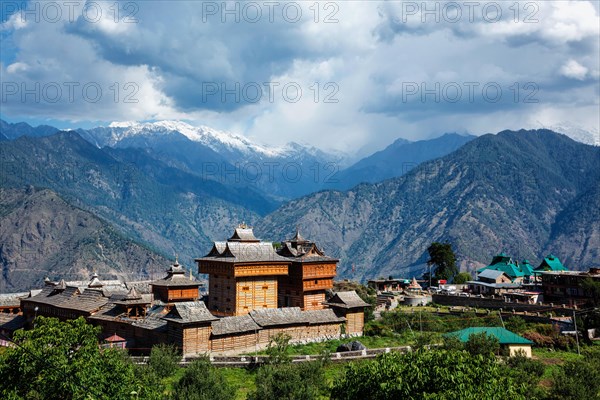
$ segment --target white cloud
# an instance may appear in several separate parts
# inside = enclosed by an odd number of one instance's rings
[[[18,30],[27,27],[27,20],[18,13],[13,13],[4,23],[0,24],[0,31]]]
[[[492,23],[485,20],[480,7],[471,22],[465,8],[460,21],[453,23],[443,20],[422,22],[422,14],[406,15],[406,2],[320,2],[318,16],[313,2],[302,2],[302,19],[294,23],[282,16],[283,3],[275,11],[272,23],[265,8],[260,22],[248,22],[249,15],[224,16],[221,9],[215,16],[202,13],[206,3],[191,1],[137,2],[136,23],[116,21],[110,11],[113,2],[102,2],[102,19],[92,23],[83,17],[81,7],[75,11],[76,19],[68,22],[66,10],[61,22],[20,23],[14,15],[2,25],[3,41],[7,34],[16,51],[9,54],[3,50],[0,65],[3,83],[25,84],[27,88],[57,83],[64,89],[60,102],[34,102],[18,93],[2,102],[2,114],[81,121],[180,119],[244,134],[260,141],[280,144],[291,140],[350,151],[366,146],[375,150],[401,136],[415,139],[449,131],[481,133],[511,128],[532,127],[531,114],[545,124],[554,110],[568,110],[567,115],[592,114],[584,123],[598,129],[597,96],[600,65],[598,11],[591,1],[519,2],[517,23],[509,2],[502,2],[502,19]],[[453,103],[443,96],[436,102],[434,96],[413,96],[409,102],[402,99],[408,82],[430,89],[447,85],[464,85],[475,82],[478,86],[475,100]],[[244,102],[244,93],[223,94],[221,88],[234,88],[237,82],[241,90],[257,84],[264,90],[258,103]],[[494,83],[502,87],[503,100],[497,103],[482,100],[481,87]],[[303,92],[299,102],[286,101],[281,88],[290,83],[299,85]],[[82,87],[87,84],[90,92],[98,85],[103,95],[96,103],[82,97]],[[70,102],[64,84],[78,82],[75,100]],[[208,97],[205,84],[216,84],[219,92]],[[277,83],[271,101],[266,82]],[[524,102],[528,95],[539,102]],[[523,22],[529,16],[538,22]]]
[[[574,79],[581,80],[585,79],[588,72],[588,68],[587,68],[576,61],[571,59],[565,64],[561,67],[560,71],[563,76]]]

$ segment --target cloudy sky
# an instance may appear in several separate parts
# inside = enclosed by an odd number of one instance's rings
[[[0,117],[11,122],[25,121],[34,125],[45,123],[63,128],[90,127],[117,121],[178,119],[239,133],[259,142],[281,144],[291,140],[348,152],[377,149],[400,137],[415,139],[437,136],[445,132],[486,133],[509,129],[571,125],[597,132],[599,128],[600,66],[600,9],[598,1],[449,2],[307,1],[284,2],[278,1],[211,2],[193,1],[52,1],[30,2],[3,0],[0,4],[0,78],[1,82]]]

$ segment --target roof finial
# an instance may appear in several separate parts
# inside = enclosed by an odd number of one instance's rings
[[[176,260],[175,258],[175,264],[173,265],[179,265],[178,260],[178,253],[176,253],[175,256]]]

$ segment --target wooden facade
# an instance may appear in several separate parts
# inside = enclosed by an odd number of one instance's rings
[[[167,276],[163,279],[151,282],[152,292],[154,296],[154,300],[160,301],[166,304],[172,304],[177,302],[194,301],[199,298],[199,288],[200,284],[196,281],[185,276],[185,269],[177,262],[167,270]]]
[[[353,310],[345,313],[346,325],[345,329],[347,334],[351,335],[358,334],[362,335],[364,327],[364,310]]]
[[[216,335],[211,337],[210,343],[212,352],[219,353],[230,353],[248,350],[257,347],[257,334],[254,332],[245,332],[243,333],[227,334],[218,336]]]
[[[251,228],[243,225],[237,228],[231,238],[224,242],[215,242],[210,252],[204,257],[196,260],[200,273],[209,274],[209,286],[208,307],[215,315],[224,316],[244,315],[255,309],[286,307],[299,307],[303,310],[323,310],[326,291],[332,289],[338,260],[327,256],[312,242],[305,240],[297,231],[294,238],[283,242],[281,247],[276,253],[271,243],[263,242],[255,238]]]
[[[209,274],[209,289],[207,305],[212,313],[219,316],[238,316],[247,314],[254,309],[277,308],[278,304],[278,276],[288,276],[288,269],[290,262],[276,253],[271,243],[261,241],[255,238],[251,228],[240,226],[226,242],[215,242],[211,251],[204,257],[196,260],[200,273]]]
[[[364,322],[364,313],[365,307],[370,307],[370,305],[362,300],[355,291],[351,291],[347,292],[338,292],[325,304],[334,310],[335,314],[344,317],[346,321],[344,328],[344,334],[355,336],[360,336],[363,334]]]
[[[288,276],[279,278],[279,307],[299,307],[303,310],[316,310],[324,308],[325,296],[326,291],[333,288],[333,279],[336,274],[337,259],[325,256],[323,252],[317,248],[316,243],[304,239],[297,230],[295,236],[291,239],[282,242],[282,246],[279,250],[278,254],[289,259],[291,263]]]

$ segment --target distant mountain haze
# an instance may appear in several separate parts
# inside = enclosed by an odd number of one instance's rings
[[[345,190],[353,187],[360,183],[374,183],[387,179],[401,176],[423,162],[438,158],[452,152],[476,137],[474,136],[449,133],[434,139],[411,142],[404,139],[398,139],[386,148],[367,157],[362,159],[348,168],[341,171],[331,178],[330,182],[325,183],[324,188],[328,188]]]

